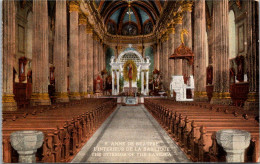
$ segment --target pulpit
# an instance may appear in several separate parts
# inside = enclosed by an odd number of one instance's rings
[[[194,90],[194,79],[192,75],[191,77],[190,75],[189,80],[187,80],[185,77],[185,80],[190,81],[186,84],[185,84],[183,76],[172,76],[172,80],[170,84],[170,87],[171,93],[174,93],[175,91],[176,97],[176,101],[193,101],[193,99],[188,99],[187,95],[187,91],[188,89],[190,93],[191,92]],[[170,95],[172,96],[174,95]]]

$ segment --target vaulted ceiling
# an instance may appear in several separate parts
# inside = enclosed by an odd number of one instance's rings
[[[165,1],[153,0],[154,1],[146,0],[95,0],[93,3],[97,10],[100,14],[108,31],[110,34],[127,35],[133,36],[138,35],[148,34],[152,32],[156,23],[159,17],[164,5]]]

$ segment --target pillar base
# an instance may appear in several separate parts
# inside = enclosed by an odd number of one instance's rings
[[[5,111],[16,111],[17,109],[17,104],[15,100],[14,99],[14,95],[12,94],[4,94],[2,98],[2,110]]]
[[[89,98],[88,97],[88,93],[86,92],[82,92],[81,94],[80,92],[81,99]]]
[[[55,102],[61,103],[60,102],[62,103],[65,102],[69,102],[69,100],[68,93],[66,92],[62,93],[58,92],[56,93],[55,94],[55,98],[56,96]]]
[[[248,99],[245,101],[244,106],[244,110],[259,110],[259,96],[257,92],[250,92],[248,95]]]
[[[198,92],[194,92],[194,99],[193,97],[194,101],[199,102],[208,102],[208,99],[207,92],[200,92],[196,91]]]
[[[230,94],[229,92],[225,92],[221,93],[223,92],[217,93],[219,92],[214,92],[213,95],[212,100],[211,98],[210,104],[225,105],[230,105],[232,102],[230,95]]]
[[[34,93],[31,95],[31,99],[30,102],[31,106],[46,105],[51,105],[51,101],[49,97],[49,94],[47,93]]]
[[[69,99],[72,100],[80,100],[81,98],[80,93],[78,92],[71,92],[69,95]]]

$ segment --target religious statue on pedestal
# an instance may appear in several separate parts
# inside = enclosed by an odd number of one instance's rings
[[[95,93],[101,93],[103,89],[103,81],[101,77],[100,76],[99,74],[98,76],[95,80]]]
[[[160,71],[159,72],[156,68],[153,72],[153,87],[151,93],[153,95],[159,95],[158,91],[159,92],[162,88],[162,85]]]
[[[132,82],[136,80],[137,74],[137,69],[135,64],[134,61],[130,60],[128,60],[124,65],[124,80],[129,82],[129,88],[126,88],[127,92],[127,95],[132,96],[134,95],[132,86]]]
[[[132,95],[132,85],[133,71],[133,67],[131,63],[127,66],[128,73],[129,85],[129,95]]]

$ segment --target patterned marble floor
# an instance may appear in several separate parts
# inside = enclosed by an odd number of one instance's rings
[[[84,146],[81,150],[75,157],[72,161],[72,163],[141,163],[163,163],[186,162],[191,162],[171,138],[167,134],[145,108],[142,104],[141,106],[119,106],[96,132],[88,142]]]

